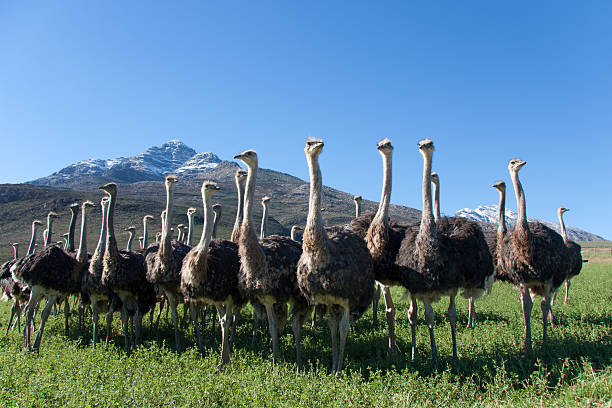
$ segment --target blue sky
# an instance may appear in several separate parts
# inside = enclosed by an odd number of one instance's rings
[[[395,146],[392,202],[420,208],[421,159],[415,143],[426,136],[436,143],[434,169],[440,173],[442,209],[448,215],[461,208],[497,202],[497,193],[491,186],[498,179],[508,180],[507,161],[516,156],[528,162],[521,172],[530,216],[554,221],[557,206],[569,207],[566,222],[612,239],[610,176],[612,172],[612,2],[522,2],[452,1],[444,2],[202,2],[0,2],[0,135],[4,160],[0,160],[0,182],[17,183],[45,176],[77,160],[131,155],[171,139],[180,139],[198,151],[212,151],[226,159],[249,147],[258,150],[261,165],[308,179],[303,147],[307,135],[323,138],[327,143],[321,159],[325,184],[378,201],[382,166],[374,144],[388,136]],[[507,206],[517,208],[512,194]]]

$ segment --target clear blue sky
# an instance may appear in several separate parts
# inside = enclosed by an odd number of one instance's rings
[[[569,207],[566,222],[612,239],[612,193],[610,186],[612,169],[612,2],[519,1],[377,2],[294,2],[288,1],[178,2],[29,2],[0,2],[0,134],[2,150],[0,182],[16,183],[42,177],[80,159],[128,156],[171,139],[179,139],[199,151],[212,151],[226,159],[249,147],[258,150],[261,165],[308,179],[302,148],[308,134],[327,141],[321,160],[325,184],[378,201],[382,166],[374,144],[386,136],[395,144],[393,202],[420,208],[421,159],[416,147],[417,140],[428,136],[437,144],[434,165],[442,180],[442,211],[451,215],[458,209],[497,202],[497,193],[491,186],[498,178],[508,181],[507,160],[516,156],[528,161],[521,174],[526,192],[529,216],[554,220],[557,206]],[[515,208],[514,196],[509,196],[508,207]]]

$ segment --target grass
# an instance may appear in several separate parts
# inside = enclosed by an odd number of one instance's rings
[[[219,335],[212,337],[210,321],[205,322],[206,356],[197,353],[193,330],[189,327],[182,339],[187,350],[177,355],[173,350],[173,332],[169,321],[163,319],[159,330],[154,333],[147,323],[144,332],[145,344],[129,356],[123,352],[118,319],[114,321],[112,346],[89,347],[89,328],[79,331],[76,316],[72,316],[69,337],[63,335],[63,318],[50,318],[39,355],[23,352],[23,338],[15,331],[0,339],[0,406],[259,406],[508,406],[612,406],[612,263],[590,261],[573,281],[568,305],[558,302],[554,309],[560,325],[551,330],[547,350],[541,350],[541,313],[536,303],[532,316],[534,353],[524,354],[522,317],[516,292],[511,286],[497,283],[491,294],[477,302],[477,327],[473,330],[464,328],[467,321],[467,301],[458,299],[458,361],[452,361],[449,327],[445,315],[446,301],[436,304],[436,336],[441,362],[437,370],[432,367],[428,333],[423,321],[421,308],[417,342],[419,349],[417,362],[409,362],[410,336],[406,302],[398,302],[402,291],[394,290],[397,307],[397,335],[401,356],[390,358],[386,351],[386,323],[373,327],[371,311],[356,322],[348,337],[344,371],[338,379],[330,373],[331,355],[328,329],[325,322],[318,322],[314,329],[305,325],[303,342],[304,372],[296,376],[291,330],[286,326],[281,337],[281,363],[272,368],[269,336],[263,336],[251,347],[249,310],[243,310],[243,323],[239,328],[231,364],[224,371],[216,372],[219,355]],[[0,319],[3,333],[8,316],[9,305],[0,304]],[[381,298],[379,317],[384,322],[384,306]]]

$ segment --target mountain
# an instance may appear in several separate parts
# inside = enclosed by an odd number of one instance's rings
[[[497,224],[498,218],[498,205],[483,205],[485,206],[480,206],[475,209],[464,208],[456,212],[456,216],[468,218],[477,221],[487,223]],[[566,231],[570,240],[575,241],[605,241],[605,239],[601,237],[578,228],[572,227],[566,225]],[[516,223],[519,214],[511,210],[507,209],[505,211],[505,218],[508,226],[513,227]],[[528,218],[528,222],[539,222],[553,229],[559,233],[561,233],[559,222],[551,222],[538,219]]]
[[[221,161],[215,154],[209,152],[205,153],[198,153],[179,140],[172,140],[159,146],[154,146],[135,156],[110,159],[91,159],[80,161],[62,169],[48,176],[28,182],[28,184],[43,186],[59,186],[63,188],[73,188],[89,184],[98,184],[104,181],[112,180],[119,183],[129,183],[145,181],[163,180],[166,174],[174,173],[181,175],[190,175],[199,174],[216,167]]]

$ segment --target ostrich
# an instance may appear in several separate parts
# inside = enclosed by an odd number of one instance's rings
[[[304,150],[310,171],[310,188],[309,207],[306,226],[304,230],[302,247],[303,251],[298,264],[298,281],[300,289],[311,303],[325,305],[330,315],[329,320],[333,354],[332,370],[338,373],[342,367],[346,338],[349,330],[351,318],[357,318],[368,308],[372,300],[374,281],[371,256],[363,239],[349,229],[332,231],[328,237],[321,214],[322,180],[318,159],[324,145],[323,141],[318,139],[308,139]],[[340,334],[340,343],[338,348],[337,341],[338,330]]]
[[[298,241],[297,233],[300,231],[304,231],[303,230],[300,226],[294,225],[293,225],[291,229],[290,236],[293,241]]]
[[[13,243],[12,242],[12,246],[14,250],[14,260],[17,260],[18,258],[18,251],[19,243],[17,242]]]
[[[68,232],[68,236],[67,252],[72,253],[75,251],[75,244],[74,239],[75,233],[78,214],[79,208],[79,203],[73,203],[69,206],[70,212],[71,210],[71,215]]]
[[[468,321],[467,328],[474,328],[475,308],[475,300],[481,296],[484,288],[489,289],[493,282],[494,273],[493,264],[494,251],[492,249],[491,238],[487,238],[485,234],[476,233],[479,227],[473,230],[471,235],[464,238],[463,243],[475,249],[475,252],[484,250],[483,243],[486,244],[489,251],[489,256],[485,255],[486,261],[476,265],[470,264],[468,269],[475,266],[483,268],[474,280],[468,281],[463,289],[462,296],[467,297],[469,304]],[[440,214],[440,180],[439,175],[435,172],[431,172],[431,179],[433,186],[433,195],[434,219],[439,230],[441,226],[448,226],[455,229],[455,223],[457,219],[453,217],[443,219]],[[463,270],[464,276],[469,276],[472,271],[468,270]],[[454,308],[454,300],[451,296],[451,303],[450,308]],[[460,219],[462,224],[466,223],[465,219]],[[471,221],[466,221],[474,226],[477,226]],[[451,230],[447,234],[454,234],[455,232]],[[485,279],[483,288],[482,278]]]
[[[60,236],[63,238],[63,249],[67,251],[68,249],[68,239],[69,233],[65,233]]]
[[[191,207],[187,209],[188,225],[188,231],[186,245],[193,248],[194,232],[193,234],[194,228],[194,217],[197,210],[195,208]]]
[[[59,297],[66,297],[70,295],[79,293],[81,285],[81,277],[83,272],[87,267],[88,256],[86,243],[87,219],[87,214],[93,203],[86,200],[82,205],[81,238],[76,258],[62,249],[54,245],[50,245],[38,253],[26,256],[22,265],[18,268],[13,267],[11,271],[16,281],[23,281],[31,288],[29,301],[26,307],[26,347],[31,350],[30,337],[34,312],[39,302],[44,297],[48,298],[43,312],[37,336],[33,346],[34,350],[39,350],[45,325],[53,306]],[[65,311],[65,331],[68,336],[68,326],[69,308],[66,304]]]
[[[138,239],[139,243],[139,247],[141,250],[144,249],[144,236],[139,236]]]
[[[213,304],[218,310],[222,336],[221,366],[230,361],[229,327],[232,322],[234,304],[242,303],[238,288],[238,274],[240,267],[237,245],[231,241],[215,239],[211,242],[213,230],[211,197],[214,192],[220,190],[216,183],[204,181],[201,189],[204,211],[204,220],[203,231],[198,245],[190,250],[183,262],[181,270],[181,290],[185,298],[190,303],[190,312],[198,339],[199,352],[204,353],[202,338],[198,325],[198,303]]]
[[[161,232],[157,232],[156,235],[155,244],[158,245],[159,245],[159,243],[161,239],[161,234],[162,236]]]
[[[57,213],[56,213],[52,211],[48,213],[47,218],[47,227],[43,232],[43,239],[44,247],[46,247],[52,244],[52,226],[55,219],[59,218]]]
[[[126,250],[127,252],[131,252],[132,248],[132,244],[134,235],[136,230],[136,227],[134,226],[130,226],[126,228],[123,230],[129,233],[128,243],[127,241]]]
[[[170,226],[173,213],[173,199],[174,187],[178,180],[177,176],[173,175],[168,175],[165,180],[166,194],[166,205],[165,214],[163,217],[162,235],[158,246],[152,246],[147,249],[145,253],[146,273],[147,281],[161,288],[163,291],[171,309],[175,338],[175,347],[178,352],[180,349],[180,344],[178,328],[178,320],[177,303],[180,298],[180,272],[183,260],[191,248],[179,242],[171,240],[171,230]]]
[[[177,230],[178,234],[177,241],[184,244],[183,236],[184,234],[185,225],[183,224],[178,224],[177,226]]]
[[[398,254],[397,263],[401,266],[405,266],[416,271],[415,280],[408,289],[411,294],[411,306],[409,312],[413,341],[412,348],[413,360],[416,354],[416,345],[415,338],[416,326],[417,300],[423,300],[426,320],[429,328],[433,364],[437,365],[438,358],[434,335],[434,313],[430,303],[440,300],[442,296],[450,296],[450,302],[447,314],[450,322],[453,347],[453,358],[457,357],[456,342],[456,312],[454,300],[459,289],[463,288],[463,296],[481,293],[485,288],[486,279],[492,272],[493,268],[491,256],[481,229],[476,222],[462,218],[441,218],[439,224],[435,222],[432,206],[431,179],[431,171],[434,146],[432,140],[424,139],[419,142],[419,150],[424,159],[422,193],[423,209],[419,228],[408,228]]]
[[[539,222],[527,223],[525,195],[517,173],[527,163],[519,159],[510,159],[508,166],[516,196],[518,211],[518,217],[516,225],[512,233],[506,234],[502,242],[497,245],[497,279],[512,283],[518,288],[522,306],[525,324],[525,349],[530,352],[532,348],[530,318],[533,301],[537,295],[543,296],[541,307],[543,319],[543,332],[542,342],[545,347],[547,336],[547,322],[550,309],[550,299],[555,288],[562,283],[566,276],[570,267],[566,254],[566,247],[561,236],[549,228]]]
[[[257,153],[251,149],[233,157],[242,161],[248,166],[243,217],[240,231],[239,242],[239,252],[241,264],[238,283],[239,289],[245,298],[257,300],[265,306],[273,348],[273,363],[278,362],[278,331],[285,322],[287,313],[287,303],[291,304],[292,312],[292,328],[294,333],[296,348],[296,359],[298,372],[301,368],[301,327],[310,308],[306,299],[300,292],[297,283],[296,267],[301,254],[300,244],[288,238],[275,235],[258,241],[253,225],[252,215],[255,187],[258,165]]]
[[[148,223],[155,218],[151,215],[145,215],[142,220],[143,228],[143,242],[141,248],[145,250],[148,246],[149,228]]]
[[[268,205],[271,198],[269,196],[266,196],[262,197],[261,202],[263,208],[261,224],[260,233],[260,239],[263,239],[267,237],[267,233],[268,211]]]
[[[214,213],[214,217],[212,235],[212,239],[217,238],[217,230],[222,214],[222,205],[217,203],[212,206],[212,209]]]
[[[237,169],[235,175],[235,182],[238,195],[238,199],[237,212],[236,218],[230,239],[233,242],[238,243],[238,239],[240,232],[240,227],[242,220],[244,192],[244,184],[246,180],[248,173],[245,169]]]
[[[142,317],[155,300],[155,295],[152,286],[147,283],[143,256],[137,253],[118,250],[117,243],[114,232],[114,215],[117,197],[117,185],[113,183],[108,183],[100,187],[109,197],[109,207],[106,221],[107,227],[105,249],[102,261],[102,276],[101,283],[113,292],[121,301],[121,317],[123,325],[125,341],[125,350],[129,353],[131,346],[131,339],[128,333],[128,317],[133,315],[136,329],[135,344],[139,345]],[[110,327],[110,320],[116,304],[112,301],[107,317]]]
[[[565,295],[564,304],[566,304],[568,299],[570,286],[571,286],[571,278],[579,274],[581,270],[583,261],[581,254],[581,247],[577,243],[568,240],[565,225],[563,218],[563,214],[570,210],[564,207],[560,207],[558,210],[558,214],[563,240],[567,248],[567,252],[570,260],[570,269],[568,273],[567,278],[565,281]],[[556,295],[556,290],[552,300],[554,302]],[[552,324],[555,319],[551,319]]]

